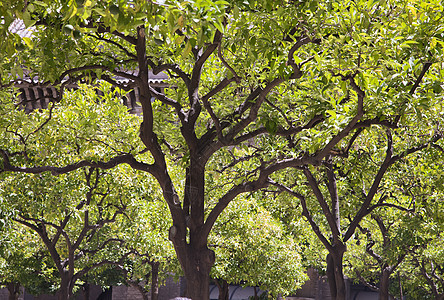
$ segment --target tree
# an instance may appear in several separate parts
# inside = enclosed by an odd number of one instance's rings
[[[436,215],[427,213],[430,208],[435,205],[431,200],[441,192],[434,186],[440,183],[434,172],[436,161],[441,161],[440,154],[434,148],[430,148],[404,159],[400,167],[393,166],[384,183],[384,193],[390,200],[388,204],[375,209],[358,226],[359,230],[350,241],[350,253],[347,260],[351,268],[349,276],[357,278],[371,288],[379,292],[381,299],[389,299],[389,292],[399,291],[397,287],[399,279],[396,275],[412,267],[408,266],[413,257],[419,257],[414,253],[421,253],[425,247],[435,239],[437,233],[433,227],[437,220]]]
[[[305,269],[301,262],[300,251],[297,240],[288,235],[279,221],[274,219],[268,211],[258,205],[253,197],[239,197],[226,209],[221,217],[215,225],[214,232],[210,237],[209,243],[215,250],[217,258],[211,274],[219,289],[219,299],[228,299],[228,285],[233,284],[258,287],[274,296],[286,296],[299,289],[306,279]]]
[[[124,253],[127,236],[135,236],[137,232],[132,232],[133,224],[124,220],[134,218],[135,209],[131,209],[152,195],[148,180],[142,176],[137,176],[132,169],[120,166],[107,171],[91,167],[75,168],[75,171],[55,177],[48,173],[34,174],[15,173],[4,177],[0,185],[1,191],[0,198],[11,219],[37,234],[42,245],[46,249],[59,276],[59,299],[67,299],[71,297],[76,288],[76,283],[92,270],[107,264],[121,264],[131,252],[135,252],[131,248]],[[88,144],[91,138],[96,138],[90,131],[98,125],[89,123],[91,116],[101,115],[100,125],[105,126],[107,122],[114,122],[117,118],[121,123],[115,125],[121,127],[125,121],[130,122],[138,118],[128,114],[118,101],[110,95],[101,97],[101,104],[96,102],[97,96],[94,90],[80,89],[64,97],[65,101],[76,100],[77,113],[82,112],[81,106],[88,107],[90,115],[76,115],[76,111],[66,103],[65,109],[46,111],[52,118],[45,121],[49,125],[35,128],[45,113],[36,111],[26,116],[20,111],[8,110],[5,114],[6,132],[14,137],[22,136],[40,130],[45,138],[43,143],[56,144],[74,137],[73,148],[66,151],[59,148],[53,152],[41,152],[39,145],[31,144],[22,152],[33,159],[51,160],[53,156],[62,161],[76,155],[85,150],[87,155],[94,156],[90,149],[82,149],[82,145]],[[70,128],[64,132],[56,122],[70,124]],[[142,185],[138,180],[146,179]],[[119,129],[113,132],[118,135]],[[120,119],[119,114],[125,116]],[[93,109],[94,104],[98,110]]]
[[[351,265],[352,273],[351,277],[355,277],[362,283],[371,289],[379,293],[379,299],[383,300],[394,299],[394,295],[390,293],[390,286],[396,272],[401,264],[407,259],[410,253],[427,243],[427,240],[421,238],[417,231],[420,222],[419,218],[408,214],[403,210],[404,214],[395,212],[383,217],[373,214],[371,217],[375,224],[362,225],[358,226],[360,231],[367,238],[356,237],[356,243],[361,244],[361,248],[365,246],[365,254],[359,252],[358,247],[350,247],[350,253],[348,261]]]
[[[108,169],[126,163],[134,169],[150,174],[158,181],[171,214],[172,222],[169,234],[188,283],[186,295],[196,300],[208,298],[209,274],[215,260],[213,251],[208,248],[208,237],[216,221],[232,200],[242,193],[256,191],[275,182],[273,174],[285,169],[302,169],[333,229],[333,244],[326,240],[330,251],[329,265],[340,272],[330,277],[335,299],[343,299],[342,257],[346,247],[339,236],[338,225],[321,196],[314,170],[320,167],[329,175],[336,156],[348,152],[347,145],[352,145],[366,127],[377,125],[383,128],[401,128],[414,112],[434,106],[428,103],[441,88],[442,29],[439,25],[442,8],[438,1],[424,2],[325,1],[321,2],[268,1],[145,1],[79,1],[32,1],[0,7],[6,14],[0,28],[4,38],[1,71],[3,87],[11,86],[22,73],[42,85],[52,84],[60,88],[59,96],[42,116],[35,131],[11,133],[7,125],[3,124],[2,172],[11,172],[64,174],[85,167]],[[59,158],[24,160],[32,144],[43,146],[49,153],[58,151],[53,144],[42,143],[42,129],[47,126],[66,86],[79,81],[94,82],[97,78],[127,90],[137,87],[143,114],[141,125],[117,131],[130,136],[127,140],[94,127],[106,128],[96,121],[90,126],[96,134],[88,137],[89,145],[81,144],[77,157],[64,160]],[[170,74],[170,87],[163,95],[149,86],[149,68],[155,73],[164,72]],[[22,39],[6,30],[15,17],[21,18],[28,27],[34,25],[34,39]],[[217,168],[226,181],[220,197],[211,200],[206,197],[211,189],[212,168]],[[387,140],[387,162],[383,162],[382,173],[396,160],[390,151],[392,144],[389,134]],[[377,175],[373,187],[366,197],[367,208],[376,193],[381,175]],[[171,173],[171,166],[179,163],[183,170],[181,179],[175,180]],[[72,137],[56,144],[66,150],[76,148]],[[217,156],[223,151],[234,159],[220,166]],[[140,140],[136,141],[133,135],[140,130]],[[441,138],[439,131],[429,144]],[[81,112],[95,120],[84,107]],[[346,238],[354,232],[355,222]],[[19,138],[15,144],[10,142],[13,137]],[[240,164],[244,172],[237,172]]]
[[[9,293],[9,300],[16,300],[20,296],[22,285],[30,294],[38,294],[55,292],[50,288],[55,279],[54,269],[47,252],[42,249],[38,240],[29,230],[11,225],[1,230],[0,251],[0,285],[7,288]],[[2,212],[9,211],[3,207]]]
[[[129,225],[123,227],[132,229],[125,236],[126,243],[125,246],[129,251],[134,251],[134,253],[125,264],[118,265],[117,267],[125,277],[125,284],[130,285],[138,289],[144,299],[148,299],[149,295],[154,300],[158,299],[159,287],[165,280],[168,276],[178,276],[182,274],[171,243],[168,239],[168,228],[172,225],[168,216],[169,212],[165,204],[161,198],[160,191],[154,190],[130,210],[134,212]]]
[[[112,187],[109,175],[117,178],[116,174],[110,175],[100,174],[96,169],[85,170],[83,181],[81,172],[71,173],[67,176],[59,176],[56,183],[47,173],[37,177],[27,175],[10,177],[15,183],[7,182],[6,193],[2,195],[14,211],[14,221],[26,227],[38,235],[41,245],[45,247],[57,273],[59,282],[58,296],[61,300],[70,299],[76,289],[76,282],[93,269],[106,264],[116,264],[122,261],[129,253],[122,253],[120,247],[125,241],[113,225],[126,211],[127,200],[122,200],[121,192]],[[45,178],[46,174],[52,179]],[[103,180],[108,183],[102,185]],[[48,186],[49,181],[53,184]]]
[[[398,273],[398,279],[400,283],[399,293],[407,295],[414,298],[435,299],[442,299],[443,293],[442,269],[440,267],[443,258],[442,253],[442,223],[443,213],[442,205],[443,179],[441,173],[444,152],[441,146],[435,145],[411,162],[413,167],[405,175],[403,181],[410,179],[410,185],[400,184],[401,190],[409,193],[414,200],[415,206],[416,216],[419,220],[406,228],[410,231],[417,231],[417,233],[423,241],[422,246],[409,253],[404,262],[400,267]]]

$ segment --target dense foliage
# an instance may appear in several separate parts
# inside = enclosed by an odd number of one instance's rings
[[[204,0],[188,1],[113,1],[89,0],[67,1],[32,0],[24,2],[2,1],[0,7],[1,62],[0,174],[2,181],[2,204],[11,209],[8,218],[35,230],[42,237],[44,224],[53,228],[53,242],[44,241],[62,279],[64,271],[74,275],[74,266],[57,265],[56,245],[61,235],[67,241],[77,234],[75,246],[82,246],[92,221],[106,223],[106,232],[96,242],[85,246],[113,245],[116,240],[133,240],[133,248],[118,250],[115,259],[120,262],[139,247],[155,261],[170,261],[167,234],[187,282],[186,297],[207,300],[210,278],[265,286],[276,293],[289,294],[302,284],[301,268],[319,261],[313,252],[328,253],[325,262],[332,298],[345,299],[344,259],[348,260],[363,282],[375,281],[376,268],[365,273],[347,252],[347,247],[362,247],[355,254],[376,259],[381,270],[396,267],[400,279],[403,272],[413,267],[438,296],[440,287],[435,246],[441,244],[433,223],[438,223],[442,190],[432,188],[443,183],[439,171],[443,157],[442,98],[444,29],[442,25],[443,5],[438,1],[291,1],[208,1]],[[24,84],[57,87],[57,95],[43,97],[49,101],[48,108],[25,113],[23,100],[14,89]],[[137,240],[130,221],[140,218],[139,204],[147,213],[147,225],[153,220],[162,220],[158,228],[145,227],[146,240]],[[142,116],[131,116],[116,98],[136,88]],[[309,227],[325,249],[298,254],[312,240],[300,226]],[[154,89],[149,77],[162,72],[168,75],[164,91]],[[9,29],[15,20],[21,19],[29,33],[25,37]],[[170,215],[152,205],[144,206],[140,203],[163,198]],[[288,277],[274,278],[274,270],[282,263]],[[390,289],[379,280],[381,299],[387,299]],[[405,226],[415,227],[423,222],[432,228],[404,231]],[[435,244],[424,248],[428,234]],[[83,255],[72,251],[70,262]],[[435,215],[427,211],[436,206]],[[257,228],[257,220],[265,224]],[[266,260],[269,264],[257,269]]]

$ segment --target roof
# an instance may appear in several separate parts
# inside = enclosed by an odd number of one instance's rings
[[[33,33],[33,27],[27,28],[26,27],[24,23],[21,19],[16,19],[10,24],[9,28],[9,32],[18,34],[21,38],[28,37],[28,38],[32,37]]]

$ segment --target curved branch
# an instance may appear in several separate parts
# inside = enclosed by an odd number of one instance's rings
[[[112,40],[105,38],[101,36],[96,35],[88,34],[90,36],[97,39],[111,44],[117,47],[124,52],[127,56],[135,58],[137,57],[136,55],[130,52],[122,45]]]
[[[149,60],[148,59],[148,64],[152,69],[154,75],[158,74],[163,71],[170,70],[172,71],[180,77],[184,82],[187,87],[189,86],[191,80],[188,74],[183,71],[178,64],[166,64],[156,65],[153,61]]]
[[[369,207],[366,215],[370,214],[374,209],[381,207],[389,207],[393,208],[410,213],[414,212],[414,209],[410,209],[403,207],[402,206],[390,203],[378,203],[374,205],[373,205],[370,207]]]
[[[241,79],[241,78],[231,66],[227,63],[222,54],[221,43],[222,42],[219,42],[218,47],[218,56],[221,61],[226,68],[230,70],[230,71],[233,75],[234,80],[238,83],[240,83]]]
[[[329,241],[323,234],[321,230],[314,220],[313,219],[308,209],[305,197],[301,194],[293,190],[282,184],[277,183],[271,180],[269,180],[270,184],[274,185],[275,186],[281,190],[286,192],[291,195],[297,198],[301,201],[301,205],[303,210],[302,215],[306,217],[309,223],[313,230],[320,240],[324,245],[329,252],[333,251],[333,248]]]
[[[78,72],[90,70],[97,70],[97,69],[109,72],[115,75],[123,77],[134,81],[138,81],[139,77],[127,73],[114,70],[113,70],[106,66],[100,65],[87,65],[79,67],[70,69],[63,72],[56,83],[62,81],[66,76],[76,72]]]
[[[118,30],[111,31],[110,27],[107,27],[102,24],[95,24],[92,22],[90,22],[86,24],[79,23],[79,26],[85,28],[93,29],[97,29],[98,34],[99,33],[109,33],[122,39],[133,45],[137,45],[137,40],[134,36],[126,35],[122,33],[117,31]]]
[[[241,112],[243,113],[243,111],[250,107],[250,111],[247,117],[243,118],[236,124],[232,127],[226,135],[225,139],[228,141],[233,140],[235,136],[245,128],[252,122],[257,118],[258,111],[262,104],[265,100],[267,95],[271,92],[273,88],[284,82],[284,80],[280,78],[276,78],[270,82],[263,88],[257,88],[248,96],[243,105],[240,106],[236,113]],[[256,102],[254,100],[257,98]]]
[[[216,115],[215,114],[208,100],[226,87],[232,82],[235,80],[234,78],[230,79],[224,78],[218,85],[201,98],[202,101],[205,109],[206,109],[210,116],[214,124],[219,140],[223,140],[222,130],[220,121]]]
[[[423,67],[420,74],[416,80],[409,92],[410,95],[413,95],[418,87],[429,68],[431,67],[432,63],[430,62],[425,62],[423,65]],[[399,114],[395,117],[394,122],[397,123],[398,123],[401,117],[401,114]],[[402,107],[406,103],[407,99],[403,104]]]
[[[66,165],[62,167],[50,166],[28,167],[20,167],[11,165],[9,159],[8,155],[6,151],[0,148],[0,153],[3,158],[3,167],[0,172],[16,172],[33,174],[37,174],[45,172],[50,172],[54,175],[64,174],[84,167],[90,167],[102,169],[110,169],[120,164],[124,164],[125,163],[129,165],[133,168],[138,170],[145,171],[155,176],[156,176],[158,172],[156,166],[152,164],[148,164],[141,162],[137,161],[131,154],[125,154],[114,157],[107,161],[95,161],[85,160],[75,163]]]
[[[293,73],[291,77],[293,79],[300,78],[301,75],[302,77],[302,73],[300,69],[301,65],[296,64],[294,60],[294,53],[304,45],[311,43],[320,43],[321,39],[312,39],[306,36],[303,36],[298,38],[296,42],[289,51],[288,55],[287,64],[293,68]]]
[[[153,88],[150,86],[149,88],[152,95],[154,95],[154,97],[163,103],[168,105],[174,107],[179,116],[182,120],[183,116],[182,107],[180,103],[168,97],[163,94],[158,92]]]

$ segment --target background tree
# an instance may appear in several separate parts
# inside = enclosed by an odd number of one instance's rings
[[[42,245],[48,253],[57,272],[59,280],[58,299],[69,299],[72,295],[76,288],[76,283],[81,277],[92,269],[105,264],[115,263],[127,254],[121,252],[120,245],[125,242],[111,225],[121,217],[125,210],[125,204],[113,188],[96,189],[99,181],[104,180],[99,173],[92,169],[85,171],[86,182],[75,176],[60,176],[58,182],[50,181],[53,185],[47,186],[48,179],[43,176],[36,177],[27,175],[13,177],[18,185],[8,184],[12,188],[8,188],[3,196],[16,211],[14,215],[14,220],[37,234]],[[79,175],[72,172],[70,175]],[[112,200],[115,196],[116,200]]]
[[[240,197],[230,204],[216,224],[209,241],[216,253],[216,262],[211,274],[219,289],[219,299],[228,299],[228,284],[258,287],[264,291],[268,291],[270,295],[277,296],[277,295],[286,296],[300,288],[307,278],[301,263],[300,250],[297,240],[288,235],[279,221],[273,218],[269,212],[259,205],[253,197]]]
[[[91,270],[106,264],[116,264],[132,251],[123,252],[127,236],[134,236],[136,232],[129,232],[133,224],[123,221],[131,215],[130,205],[135,206],[132,202],[149,196],[150,189],[139,184],[132,171],[121,167],[108,171],[85,167],[69,174],[55,177],[47,173],[37,175],[17,174],[13,176],[6,176],[2,183],[2,201],[11,213],[13,220],[38,234],[42,244],[47,249],[60,278],[59,297],[67,300],[76,289],[75,283]],[[127,122],[135,118],[127,114],[125,108],[110,95],[101,98],[102,102],[97,104],[97,95],[94,90],[82,89],[75,92],[70,96],[76,101],[77,107],[84,105],[89,107],[91,115],[76,116],[76,109],[68,110],[48,111],[55,118],[46,120],[56,127],[50,126],[35,128],[39,123],[40,118],[44,118],[43,113],[36,111],[24,116],[22,111],[11,110],[5,114],[6,134],[18,137],[41,130],[46,134],[46,142],[50,144],[70,139],[74,133],[75,148],[65,152],[41,152],[37,145],[31,145],[22,152],[31,155],[37,152],[37,157],[44,160],[56,157],[61,160],[68,159],[70,155],[76,155],[83,150],[87,151],[87,155],[95,156],[89,149],[81,149],[81,144],[87,145],[93,137],[91,130],[97,126],[91,123],[91,117],[99,115],[103,118],[99,123],[104,126],[115,121],[116,116],[121,123],[125,118],[119,118],[118,114],[125,114]],[[57,128],[57,122],[68,122],[71,126],[69,135]],[[93,110],[95,104],[99,111]],[[103,112],[107,111],[108,119]],[[119,128],[123,124],[116,124]],[[137,183],[137,189],[133,187]],[[118,134],[119,130],[113,131]],[[68,95],[65,100],[70,99]]]
[[[365,253],[356,249],[360,246],[351,246],[346,259],[351,265],[351,273],[350,277],[355,277],[362,283],[371,289],[379,293],[379,299],[394,299],[394,295],[390,291],[390,285],[396,285],[398,280],[394,277],[397,275],[398,268],[408,257],[411,252],[418,248],[423,246],[428,241],[421,238],[420,233],[416,232],[417,228],[420,224],[419,218],[415,218],[414,216],[395,212],[389,217],[386,215],[382,217],[375,214],[371,215],[374,224],[361,224],[359,227],[360,231],[364,237],[356,237],[356,242],[364,248]]]
[[[51,293],[55,292],[52,288],[53,284],[56,280],[56,272],[47,252],[41,246],[41,244],[32,232],[18,226],[11,225],[7,231],[4,227],[1,232],[0,249],[0,285],[8,289],[10,300],[16,300],[22,292],[22,286],[26,289],[28,293],[36,295],[46,293]],[[9,210],[2,208],[2,213]]]
[[[412,167],[404,177],[402,181],[407,181],[408,177],[412,181],[409,185],[399,184],[403,192],[407,192],[414,198],[416,205],[416,212],[419,222],[413,224],[416,230],[424,241],[421,247],[416,249],[408,255],[405,262],[401,266],[398,277],[400,283],[397,292],[417,298],[432,299],[441,299],[443,294],[442,283],[442,271],[439,266],[442,261],[442,243],[441,228],[443,213],[442,203],[443,181],[442,173],[443,155],[444,153],[441,146],[434,144],[431,148],[424,152],[415,160],[411,162]]]

